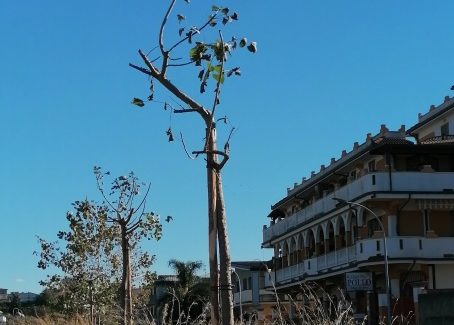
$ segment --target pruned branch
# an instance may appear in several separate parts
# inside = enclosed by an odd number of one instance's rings
[[[158,72],[158,71],[151,61],[148,58],[140,49],[139,54],[149,69],[150,75],[158,80],[162,85],[183,102],[199,113],[206,122],[211,117],[209,112],[201,105],[195,101],[190,97],[184,93],[169,80],[165,76]]]
[[[220,171],[228,160],[230,158],[229,157],[228,153],[222,151],[216,150],[208,151],[210,150],[203,150],[201,151],[193,151],[192,154],[197,156],[201,154],[214,155],[218,155],[223,157],[223,159],[220,163],[214,162],[213,165],[214,169],[218,171]]]

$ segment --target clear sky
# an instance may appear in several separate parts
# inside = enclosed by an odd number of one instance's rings
[[[50,240],[66,225],[65,215],[73,201],[86,198],[100,200],[92,170],[96,164],[118,176],[133,170],[142,180],[152,183],[149,208],[161,214],[174,216],[174,222],[164,224],[163,238],[159,243],[151,242],[145,247],[158,256],[154,269],[159,273],[168,273],[167,263],[170,258],[207,261],[207,229],[205,167],[203,159],[188,160],[179,142],[168,143],[165,133],[170,123],[175,132],[183,131],[190,151],[200,149],[204,128],[195,116],[174,116],[171,121],[158,103],[142,110],[130,104],[132,97],[147,97],[148,83],[144,76],[128,67],[128,62],[141,63],[136,50],[149,51],[157,45],[157,31],[168,1],[134,0],[130,1],[108,0],[25,1],[1,0],[0,5],[0,205],[0,286],[13,291],[42,291],[37,282],[46,275],[36,268],[37,258],[31,254],[38,249],[36,234]],[[367,133],[377,133],[381,123],[393,128],[416,123],[418,112],[426,112],[431,104],[440,104],[454,82],[453,1],[363,1],[269,1],[249,0],[217,2],[239,12],[240,21],[224,30],[224,36],[248,37],[258,43],[258,54],[239,52],[230,60],[232,65],[241,67],[242,77],[226,80],[218,115],[227,115],[238,130],[231,142],[231,159],[225,168],[224,179],[232,258],[238,260],[270,258],[272,252],[260,250],[262,229],[271,205],[283,197],[289,187],[347,149],[356,141],[363,142]],[[167,39],[175,39],[177,32],[176,13],[184,13],[188,22],[197,25],[209,14],[211,2],[192,0],[190,6],[181,0],[169,26]],[[194,73],[186,75],[174,70],[169,71],[172,80],[198,99]],[[156,97],[170,102],[170,96],[160,89]]]

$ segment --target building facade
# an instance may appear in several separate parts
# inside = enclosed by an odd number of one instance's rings
[[[418,292],[423,289],[454,289],[454,197],[454,98],[447,97],[439,107],[431,106],[429,113],[419,116],[418,123],[406,131],[403,125],[399,130],[391,131],[383,124],[376,135],[368,134],[363,143],[355,143],[351,151],[343,151],[339,159],[332,158],[329,166],[322,165],[319,172],[312,172],[310,176],[287,190],[287,195],[272,206],[268,224],[263,229],[263,247],[274,249],[273,276],[277,291],[294,296],[297,300],[302,284],[312,280],[321,285],[329,296],[340,288],[351,303],[356,314],[360,317],[367,315],[370,323],[376,323],[380,315],[386,315],[390,297],[393,312],[403,314],[414,311]],[[348,287],[346,276],[368,276],[373,286],[367,290]],[[389,279],[390,295],[385,294],[387,278]],[[385,271],[385,255],[389,265],[388,278]]]
[[[265,262],[259,261],[238,261],[231,263],[233,273],[232,278],[234,285],[233,293],[235,318],[238,320],[243,319],[243,321],[257,321],[260,323],[271,322],[275,317],[274,313],[276,306],[276,295],[273,289],[272,276],[272,261]]]

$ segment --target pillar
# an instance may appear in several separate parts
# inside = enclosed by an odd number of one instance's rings
[[[397,236],[397,219],[396,215],[389,215],[387,219],[388,223],[387,225],[388,231],[388,237],[393,237]]]

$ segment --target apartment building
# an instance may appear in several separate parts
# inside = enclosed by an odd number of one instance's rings
[[[415,310],[418,294],[423,289],[454,289],[454,196],[454,98],[446,97],[441,105],[431,106],[429,112],[419,115],[418,123],[406,131],[405,126],[392,132],[383,124],[378,134],[368,134],[363,143],[356,142],[351,150],[343,150],[340,158],[332,158],[328,165],[321,165],[320,169],[287,190],[286,195],[272,206],[269,217],[269,224],[264,226],[262,247],[274,249],[273,266],[274,283],[278,292],[289,295],[295,300],[300,299],[301,285],[310,281],[316,282],[324,288],[327,295],[339,295],[339,288],[352,304],[354,311],[359,318],[367,315],[371,324],[377,323],[379,315],[386,316],[390,303],[393,313],[407,313]]]

